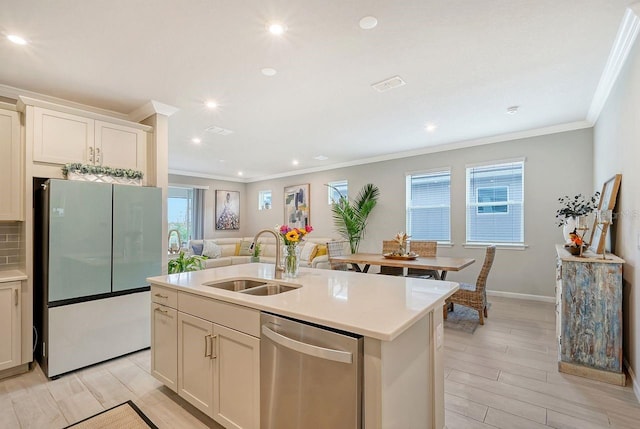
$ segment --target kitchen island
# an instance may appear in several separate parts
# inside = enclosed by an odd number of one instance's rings
[[[361,423],[365,429],[420,428],[444,428],[444,392],[442,307],[445,301],[459,286],[451,282],[337,271],[302,268],[296,279],[274,279],[274,264],[253,263],[149,278],[152,288],[152,374],[188,401],[226,427],[260,427],[260,313],[265,312],[363,336]],[[248,279],[295,287],[283,293],[261,296],[215,287],[222,282]],[[211,372],[211,380],[200,372]]]

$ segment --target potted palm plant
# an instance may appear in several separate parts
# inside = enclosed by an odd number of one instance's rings
[[[360,242],[364,236],[368,218],[376,204],[380,193],[378,187],[369,183],[364,186],[352,202],[336,188],[330,185],[327,185],[336,191],[340,196],[338,200],[332,204],[332,215],[334,222],[339,234],[350,242],[350,249],[352,253],[357,253]]]

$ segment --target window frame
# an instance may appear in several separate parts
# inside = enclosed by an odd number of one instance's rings
[[[480,187],[476,188],[476,214],[480,216],[489,215],[507,215],[510,213],[509,208],[509,203],[510,199],[509,192],[510,194],[509,187],[505,185],[500,185],[496,186],[488,186]],[[506,188],[506,200],[486,202],[482,202],[478,201],[479,197],[479,191],[482,189],[495,189],[498,188]],[[504,212],[481,212],[478,210],[482,207],[488,207],[490,206],[505,206],[507,210]]]
[[[426,170],[413,171],[405,173],[405,190],[406,194],[405,199],[405,227],[407,234],[412,235],[410,218],[411,216],[411,210],[418,208],[448,208],[449,212],[448,221],[448,240],[439,240],[428,237],[411,237],[416,240],[424,240],[437,241],[438,246],[452,246],[452,216],[451,203],[452,167],[442,167]],[[412,206],[412,181],[414,177],[443,175],[444,174],[448,175],[449,181],[449,201],[448,206],[440,205],[420,205]]]
[[[259,211],[264,210],[270,210],[273,208],[273,204],[272,191],[270,190],[260,190],[262,191],[258,191],[258,209]],[[266,206],[264,197],[268,194],[267,193],[269,194],[269,198],[271,202],[270,201],[269,207]]]
[[[465,223],[466,227],[464,248],[470,248],[483,247],[489,244],[494,244],[500,248],[523,250],[527,248],[525,240],[525,174],[526,158],[521,158],[489,161],[475,164],[469,164],[465,166],[466,175],[465,186]],[[480,168],[494,168],[509,164],[520,164],[521,176],[522,198],[518,201],[512,201],[511,191],[508,188],[506,204],[508,209],[507,215],[509,213],[509,205],[519,204],[521,208],[520,221],[520,241],[509,241],[471,240],[471,236],[470,205],[475,205],[477,208],[477,200],[474,204],[470,202],[470,191],[471,171]],[[477,216],[496,215],[505,215],[505,213],[475,213]],[[497,205],[493,203],[485,203],[488,205]],[[480,188],[487,188],[480,186],[476,190]],[[503,185],[495,185],[497,187]],[[477,209],[472,211],[477,212]]]
[[[348,182],[347,178],[342,180],[339,180],[328,182],[327,186],[328,192],[328,206],[338,202],[333,199],[333,192],[336,192],[335,188],[339,190],[343,187],[346,189],[344,193],[340,192],[343,196],[348,198]]]

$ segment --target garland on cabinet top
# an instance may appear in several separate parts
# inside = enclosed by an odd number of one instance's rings
[[[85,174],[102,175],[119,178],[136,179],[143,179],[143,172],[138,170],[129,169],[113,168],[107,166],[89,165],[78,163],[69,163],[62,166],[62,171],[65,177],[67,177],[69,173]]]

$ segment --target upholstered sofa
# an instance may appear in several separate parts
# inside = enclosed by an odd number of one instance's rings
[[[244,237],[240,238],[223,238],[199,240],[189,240],[186,251],[188,255],[204,255],[208,257],[204,262],[205,268],[211,268],[248,263],[251,262],[252,251],[250,247],[254,237]],[[328,259],[326,252],[326,243],[335,239],[326,237],[315,237],[310,235],[305,238],[304,242],[300,244],[301,250],[300,267],[329,268]],[[275,263],[276,249],[275,237],[263,235],[257,240],[261,245],[261,251],[259,262]]]

